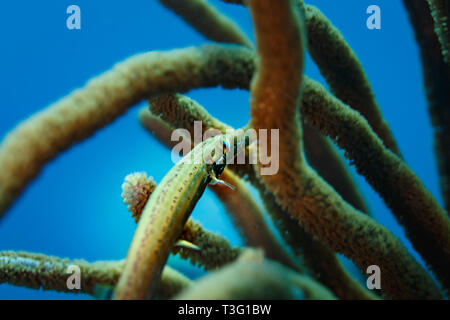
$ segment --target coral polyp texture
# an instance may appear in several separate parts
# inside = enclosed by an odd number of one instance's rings
[[[450,122],[449,3],[437,0],[404,0],[420,52],[430,116],[434,130],[436,157],[444,207],[439,203],[407,163],[390,127],[384,117],[362,63],[344,36],[319,9],[300,0],[244,0],[222,1],[249,13],[253,26],[255,44],[238,25],[209,2],[202,0],[159,0],[161,4],[213,43],[196,47],[143,53],[126,59],[52,105],[23,121],[8,133],[0,145],[0,216],[4,215],[49,162],[75,144],[88,138],[140,102],[147,104],[139,113],[139,124],[167,148],[175,148],[180,137],[188,150],[158,181],[131,167],[122,185],[122,199],[138,226],[124,260],[91,262],[20,251],[0,251],[0,282],[29,288],[70,292],[67,269],[77,265],[81,273],[81,292],[97,298],[134,299],[445,299],[450,294],[450,154]],[[250,120],[243,128],[236,128],[214,117],[208,107],[185,95],[191,89],[218,87],[248,90],[251,96],[247,108]],[[222,203],[243,243],[235,246],[226,236],[211,231],[190,216],[208,189]],[[391,230],[377,220],[348,167],[346,161],[363,177],[391,211],[412,247],[413,251]],[[253,152],[260,155],[266,130],[279,132],[278,139],[267,145],[267,154],[277,155],[275,174],[264,174],[271,164],[258,157],[250,162]],[[175,255],[208,273],[200,279],[192,278],[167,263]],[[304,74],[307,52],[311,56],[329,89]],[[375,266],[381,271],[381,285],[374,287],[360,275]],[[158,159],[155,150],[142,149],[143,157]],[[255,133],[254,141],[236,142],[249,132]],[[216,132],[213,136],[197,141],[211,130]],[[352,261],[343,264],[342,255]],[[236,161],[242,154],[245,162]],[[343,150],[343,158],[336,148]]]

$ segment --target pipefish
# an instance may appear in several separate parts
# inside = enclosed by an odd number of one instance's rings
[[[226,156],[230,148],[229,139],[237,136],[218,135],[199,144],[178,162],[168,173],[158,185],[145,206],[136,231],[128,252],[125,265],[115,290],[115,299],[144,299],[151,298],[155,290],[158,280],[172,248],[181,232],[195,205],[209,183],[226,183],[219,178],[226,165]]]

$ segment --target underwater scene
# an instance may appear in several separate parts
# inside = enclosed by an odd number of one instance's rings
[[[243,0],[75,1],[3,2],[0,17],[1,47],[0,64],[0,300],[173,299],[190,300],[291,299],[312,300],[447,299],[450,291],[450,46],[449,28],[450,4],[445,0]]]

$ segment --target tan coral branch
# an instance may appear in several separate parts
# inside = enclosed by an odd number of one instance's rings
[[[300,275],[272,261],[264,259],[261,253],[253,251],[246,251],[241,255],[237,261],[195,282],[193,286],[179,294],[175,299],[188,300],[196,300],[200,299],[215,300],[268,299],[309,299],[330,300],[335,299],[334,295],[327,289],[318,283],[306,276]]]
[[[250,41],[246,36],[233,21],[221,13],[205,0],[159,0],[162,4],[173,11],[181,17],[196,30],[207,38],[217,42],[231,43],[243,45],[247,47],[253,47]]]
[[[101,261],[90,263],[84,260],[72,260],[51,256],[26,252],[4,251],[0,253],[0,283],[7,283],[18,286],[22,286],[35,289],[52,290],[70,293],[86,293],[91,295],[95,295],[100,286],[114,286],[117,282],[123,267],[124,261]],[[190,280],[175,270],[169,267],[165,267],[160,283],[157,290],[157,296],[161,299],[169,299],[191,284]],[[67,272],[70,265],[75,265],[80,268],[81,288],[78,290],[68,288],[67,281],[71,273]]]

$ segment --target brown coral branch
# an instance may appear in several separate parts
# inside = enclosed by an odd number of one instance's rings
[[[322,283],[332,290],[340,299],[376,299],[373,295],[359,285],[345,270],[333,252],[315,239],[290,218],[289,214],[278,205],[272,194],[268,192],[254,173],[253,166],[247,163],[242,165],[235,164],[228,166],[234,171],[245,177],[257,188],[266,208],[282,237],[287,242],[297,255],[302,257],[307,270],[323,281]],[[201,106],[193,100],[179,94],[163,95],[150,100],[150,110],[159,116],[155,116],[146,110],[140,112],[141,123],[150,131],[157,135],[158,139],[171,147],[170,134],[171,128],[178,127],[186,128],[192,137],[194,133],[194,121],[200,121],[205,125],[201,127],[205,131],[213,128],[223,132],[232,128],[231,127],[215,119]],[[244,231],[243,238],[249,237],[249,232],[245,226],[254,224],[242,221],[238,223],[243,226]],[[227,168],[222,175],[226,177]],[[333,160],[326,157],[324,161]],[[241,215],[243,210],[238,208]],[[329,153],[325,149],[323,153]],[[268,254],[272,254],[269,249]]]
[[[236,262],[204,277],[194,283],[191,287],[175,297],[175,299],[188,300],[206,299],[207,300],[222,300],[231,299],[235,300],[248,299],[322,299],[328,300],[335,299],[334,295],[327,289],[318,283],[306,276],[299,275],[291,270],[269,260],[265,260],[261,253],[253,251],[245,251]]]
[[[203,47],[174,50],[167,52],[152,52],[135,56],[117,65],[111,70],[89,81],[85,87],[76,91],[26,120],[9,133],[0,146],[0,214],[4,213],[31,180],[37,176],[45,164],[75,143],[81,141],[111,122],[130,107],[152,94],[170,91],[186,91],[193,88],[210,87],[221,85],[226,88],[247,88],[253,68],[253,59],[244,48],[208,45]]]
[[[350,206],[305,163],[302,153],[299,108],[302,79],[301,71],[303,64],[302,42],[304,38],[298,15],[298,10],[294,9],[292,1],[250,1],[250,8],[254,23],[259,55],[258,71],[252,83],[252,97],[251,104],[252,124],[255,129],[280,129],[279,164],[280,171],[274,175],[260,175],[267,188],[273,193],[280,204],[308,231],[332,248],[347,255],[363,270],[374,263],[380,267],[384,275],[383,290],[388,297],[405,298],[441,298],[439,290],[429,276],[409,254],[399,241],[386,229]]]
[[[446,64],[441,53],[440,43],[437,36],[434,31],[433,20],[426,0],[403,0],[404,4],[408,11],[410,20],[413,27],[420,51],[425,85],[428,102],[428,109],[434,129],[434,145],[437,161],[440,180],[440,186],[447,211],[450,212],[450,107],[450,66]]]
[[[35,289],[52,290],[71,293],[86,293],[92,295],[96,295],[100,286],[105,286],[109,287],[114,286],[117,282],[123,267],[124,261],[101,261],[90,263],[84,260],[72,260],[26,252],[4,251],[0,253],[0,283],[7,283],[18,286],[22,286]],[[191,284],[190,280],[178,272],[169,267],[165,267],[160,283],[157,290],[157,296],[162,299],[169,299]],[[81,289],[77,290],[68,288],[67,281],[71,274],[67,272],[69,266],[75,265],[80,268]]]
[[[232,20],[222,14],[205,0],[191,0],[187,1],[183,0],[159,0],[162,4],[173,11],[177,14],[190,25],[207,38],[217,42],[232,43],[243,45],[247,47],[252,47],[251,41],[247,37]]]

